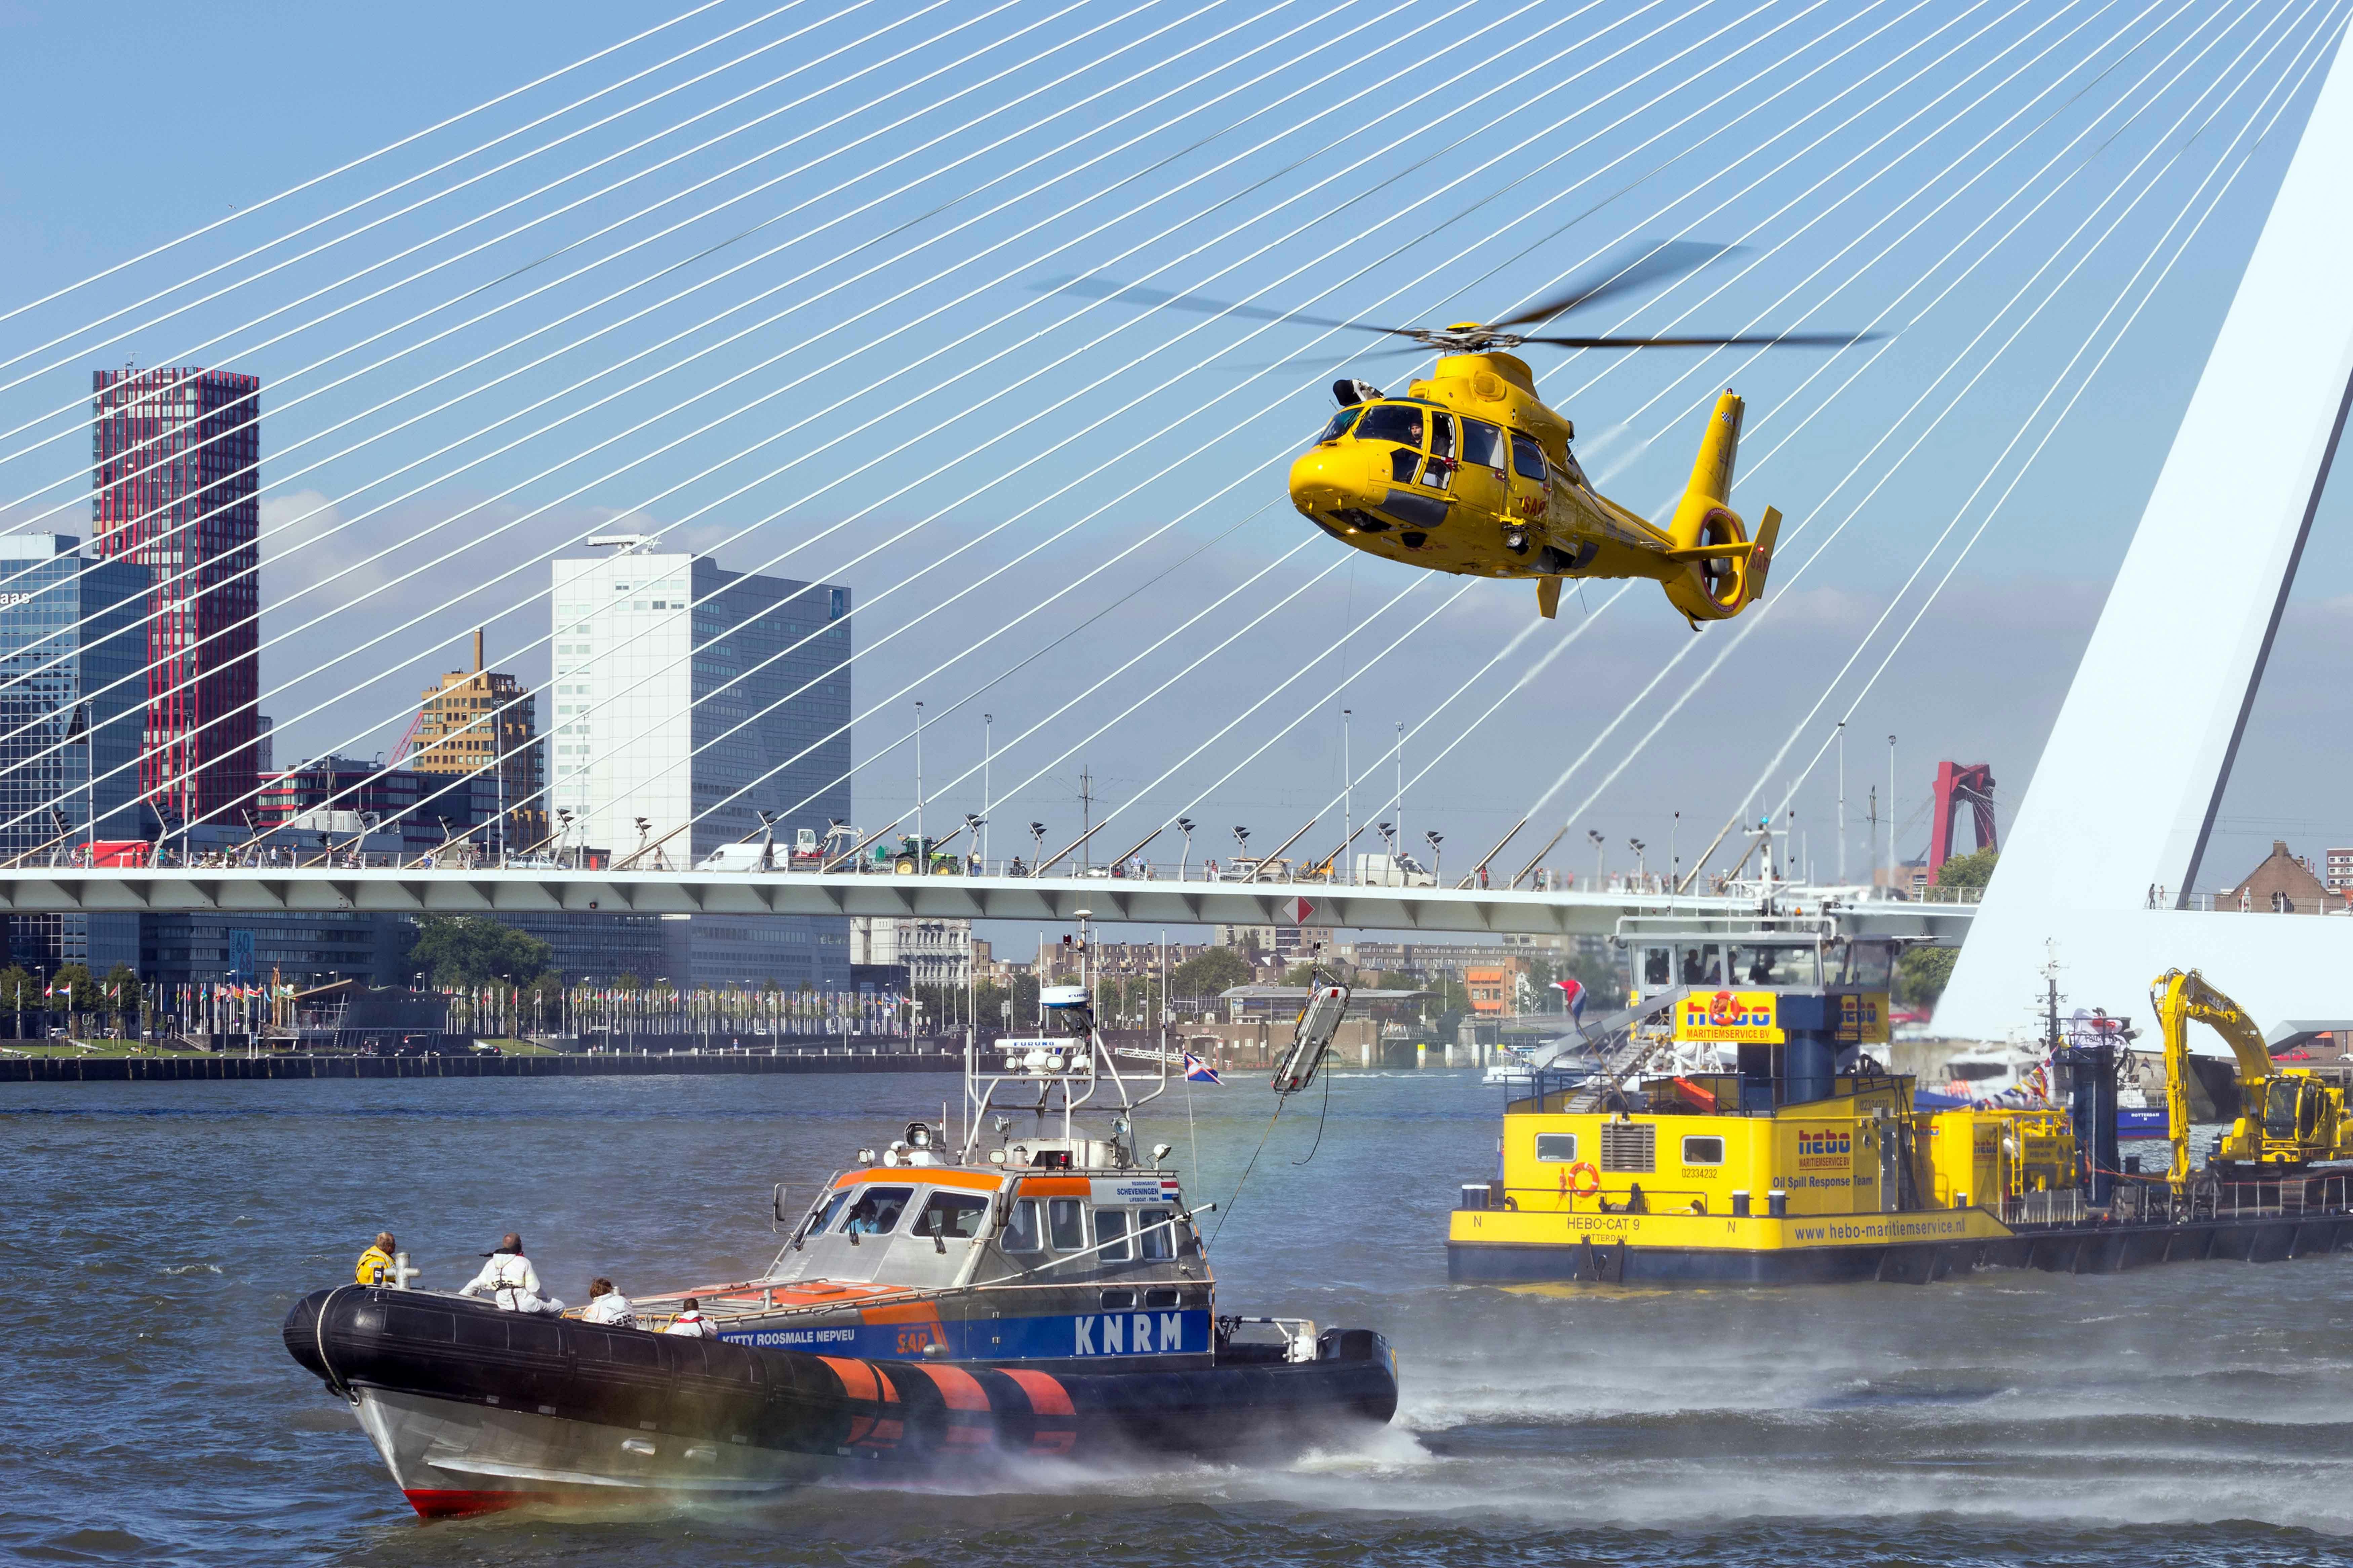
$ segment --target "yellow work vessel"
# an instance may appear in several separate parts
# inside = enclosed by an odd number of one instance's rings
[[[1458,1280],[1584,1279],[1653,1283],[1775,1283],[1929,1274],[1940,1245],[2012,1238],[2012,1222],[2075,1212],[2075,1143],[2064,1112],[2050,1109],[1915,1110],[1909,1077],[1869,1073],[1836,1075],[1824,1097],[1743,1110],[1740,1075],[1683,1075],[1643,1081],[1640,1110],[1569,1110],[1581,1090],[1556,1089],[1508,1105],[1502,1141],[1502,1175],[1452,1215],[1449,1272]]]
[[[1880,1279],[1922,1282],[1984,1265],[2105,1272],[2152,1262],[2224,1257],[2261,1261],[2327,1252],[2353,1240],[2353,1170],[2312,1163],[2340,1155],[2353,1131],[2341,1097],[2303,1075],[2271,1068],[2251,1024],[2194,976],[2168,975],[2158,1001],[2170,1057],[2179,1059],[2185,1020],[2204,1018],[2240,1046],[2247,1108],[2194,1193],[2120,1168],[2115,1125],[2119,1046],[2064,1047],[2052,1001],[2046,1100],[1990,1106],[1918,1093],[1912,1077],[1888,1072],[1870,1053],[1883,1043],[1894,944],[1766,921],[1757,930],[1620,932],[1645,998],[1598,1031],[1592,1049],[1557,1055],[1504,1110],[1496,1175],[1464,1186],[1448,1234],[1450,1277],[1461,1282],[1574,1281],[1666,1285],[1795,1283]],[[2177,1091],[2174,1136],[2186,1168],[2186,1136]]]

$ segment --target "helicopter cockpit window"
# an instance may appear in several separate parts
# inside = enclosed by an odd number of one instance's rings
[[[1542,483],[1547,477],[1547,468],[1542,447],[1533,437],[1515,431],[1511,436],[1514,470],[1520,478]]]
[[[1354,432],[1359,440],[1390,441],[1419,449],[1423,442],[1424,410],[1409,405],[1383,404],[1374,405],[1366,411]]]
[[[1454,456],[1454,417],[1447,413],[1432,413],[1429,421],[1429,448],[1430,455],[1423,468],[1422,481],[1426,486],[1442,490],[1450,488],[1456,465]]]
[[[1316,439],[1317,445],[1335,441],[1347,433],[1365,411],[1361,405],[1353,405],[1337,412]]]
[[[1504,435],[1499,426],[1482,421],[1466,417],[1461,420],[1462,437],[1461,457],[1462,462],[1500,471],[1505,468]]]

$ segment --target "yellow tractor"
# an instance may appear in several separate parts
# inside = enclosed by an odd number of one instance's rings
[[[2152,997],[2162,1037],[2167,1084],[2168,1130],[2172,1150],[2168,1181],[2176,1196],[2187,1195],[2190,1181],[2188,1025],[2193,1019],[2206,1024],[2221,1035],[2236,1057],[2239,1105],[2236,1118],[2215,1149],[2208,1168],[2225,1180],[2295,1176],[2316,1163],[2353,1158],[2353,1117],[2348,1114],[2344,1091],[2308,1069],[2274,1065],[2260,1031],[2238,1005],[2204,981],[2197,971],[2169,970],[2154,983]]]

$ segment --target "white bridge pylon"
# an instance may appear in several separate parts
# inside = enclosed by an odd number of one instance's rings
[[[2193,911],[2186,906],[2201,874],[2210,835],[2353,395],[2353,290],[2345,287],[2344,260],[2353,246],[2353,75],[2340,44],[2034,775],[1936,1017],[1939,1034],[1991,1040],[2032,1031],[2038,970],[2054,952],[2072,1003],[2144,1017],[2150,980],[2168,967],[2200,968],[2267,1026],[2281,1019],[2343,1016],[2353,967],[2353,920]]]
[[[220,910],[248,912],[348,910],[451,914],[558,910],[698,915],[850,915],[1068,921],[1085,912],[1097,923],[1297,925],[1357,930],[1553,935],[1611,933],[1622,916],[1646,916],[1746,923],[1761,910],[1755,898],[1084,878],[1052,879],[637,870],[320,868],[43,869],[0,872],[0,911],[18,913]],[[1870,901],[1840,909],[1839,927],[1850,932],[1953,941],[1970,917],[1969,906]]]

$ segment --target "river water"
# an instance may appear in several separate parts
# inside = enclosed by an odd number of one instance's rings
[[[807,1194],[839,1163],[955,1093],[952,1079],[860,1077],[50,1086],[0,1088],[0,1283],[11,1328],[0,1405],[6,1437],[0,1554],[20,1562],[783,1564],[1746,1563],[2290,1563],[2353,1562],[2353,1322],[2348,1257],[2263,1267],[2216,1263],[2082,1279],[1999,1272],[1944,1284],[1660,1294],[1448,1287],[1441,1238],[1457,1184],[1489,1173],[1502,1096],[1461,1075],[1344,1074],[1268,1128],[1269,1096],[1253,1079],[1183,1092],[1146,1113],[1142,1139],[1174,1143],[1192,1198],[1226,1201],[1214,1247],[1221,1309],[1379,1327],[1398,1344],[1406,1386],[1398,1423],[1363,1446],[1271,1468],[1192,1464],[1152,1475],[1047,1469],[994,1492],[828,1488],[758,1507],[417,1522],[347,1414],[283,1352],[278,1325],[293,1298],[341,1279],[369,1235],[392,1227],[437,1286],[459,1284],[503,1229],[521,1228],[552,1290],[576,1301],[592,1272],[642,1289],[754,1273],[770,1259],[770,1184]]]

